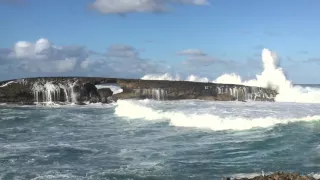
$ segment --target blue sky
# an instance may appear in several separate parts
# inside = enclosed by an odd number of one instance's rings
[[[213,79],[223,73],[235,72],[246,78],[250,78],[261,71],[261,54],[262,48],[268,48],[276,52],[281,57],[281,65],[287,73],[289,78],[295,83],[320,83],[319,77],[320,55],[318,49],[320,42],[318,17],[320,17],[320,1],[314,0],[301,1],[273,0],[266,1],[248,0],[239,1],[229,0],[143,0],[137,5],[133,5],[140,0],[123,1],[119,0],[70,0],[66,1],[22,0],[1,0],[0,5],[0,19],[1,25],[0,32],[0,80],[4,79],[28,76],[68,75],[141,77],[145,74],[169,72],[183,74],[193,74]],[[22,41],[28,42],[29,51],[34,51],[33,47],[40,38],[46,39],[50,45],[42,54],[24,52],[21,56],[14,47],[17,42]]]

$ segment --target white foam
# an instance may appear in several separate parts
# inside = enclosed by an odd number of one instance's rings
[[[310,174],[309,175],[317,179],[320,179],[320,173],[312,173]]]
[[[231,178],[234,179],[249,178],[255,178],[253,177],[264,175],[262,174],[266,175],[273,174],[270,172],[266,173],[260,172],[262,173],[240,173],[231,175]]]
[[[14,83],[16,81],[10,81],[0,86],[0,88],[3,87],[5,87],[9,85],[10,84]]]
[[[96,89],[106,88],[110,88],[110,89],[113,93],[114,94],[122,93],[123,91],[123,89],[117,84],[97,84],[99,85],[94,85],[98,88]]]
[[[46,175],[39,175],[36,177],[31,179],[34,180],[48,180],[48,179],[52,180],[57,179],[57,180],[62,179],[78,179],[81,177],[74,176],[70,174],[50,174]]]
[[[145,105],[137,103],[139,101],[134,101],[118,100],[116,109],[114,113],[118,116],[125,117],[131,119],[135,119],[139,118],[147,120],[169,120],[170,124],[174,126],[185,127],[190,127],[210,129],[215,131],[220,130],[246,130],[254,128],[264,128],[273,126],[279,124],[287,124],[287,123],[304,121],[306,122],[311,121],[320,120],[320,115],[308,116],[301,117],[295,118],[277,118],[269,116],[265,117],[259,117],[255,118],[238,116],[234,115],[234,114],[224,117],[207,112],[208,113],[200,112],[192,113],[188,113],[188,110],[172,111],[167,111],[153,109],[149,103]]]

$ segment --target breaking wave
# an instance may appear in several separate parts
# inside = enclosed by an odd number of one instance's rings
[[[320,88],[303,87],[299,86],[294,86],[291,81],[288,80],[283,70],[279,65],[279,59],[276,54],[268,49],[262,49],[262,56],[263,70],[260,74],[256,75],[256,78],[251,80],[245,81],[242,80],[241,76],[234,73],[228,74],[224,74],[210,82],[216,83],[233,84],[238,84],[252,86],[256,86],[276,89],[280,93],[276,96],[275,101],[282,102],[288,102],[311,103],[320,103]],[[162,79],[169,80],[183,80],[177,74],[175,78],[168,74],[163,75],[146,75],[141,79],[153,79],[158,80]],[[194,75],[192,75],[185,79],[187,81],[209,82],[211,81],[207,78],[198,77]]]
[[[5,87],[9,85],[10,84],[14,83],[14,81],[10,81],[2,85],[0,85],[0,89],[2,87]]]
[[[195,113],[191,113],[187,112],[188,110],[167,111],[154,109],[150,107],[152,105],[144,105],[138,101],[123,100],[119,100],[116,105],[115,112],[116,116],[125,117],[131,119],[159,120],[169,120],[170,124],[174,126],[185,127],[189,127],[209,129],[216,131],[223,130],[246,130],[254,128],[264,128],[271,127],[278,124],[286,124],[294,122],[307,122],[311,121],[320,120],[320,116],[319,115],[300,117],[302,118],[277,118],[269,116],[269,117],[254,118],[246,117],[229,116],[225,117],[221,117],[211,113],[212,112],[206,113],[201,112]]]

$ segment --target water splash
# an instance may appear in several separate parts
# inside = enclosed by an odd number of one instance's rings
[[[13,83],[15,83],[15,81],[10,81],[2,85],[0,85],[0,88],[5,87]]]
[[[242,81],[240,76],[235,74],[225,74],[217,78],[217,82],[241,84],[249,86],[257,86],[270,88],[278,90],[278,94],[275,98],[275,101],[282,102],[289,102],[312,103],[320,103],[320,89],[316,88],[312,88],[308,87],[304,88],[300,86],[294,86],[291,81],[288,80],[283,70],[279,65],[279,60],[276,54],[268,49],[263,49],[262,54],[262,60],[264,69],[261,74],[256,75],[256,79],[254,79],[247,81]]]
[[[154,88],[150,89],[135,89],[134,92],[137,96],[144,97],[150,99],[158,100],[158,101],[162,100],[166,100],[167,98],[167,91],[165,89],[157,88]]]
[[[74,85],[75,87],[76,82],[68,82],[64,84],[63,83],[45,82],[37,82],[33,84],[32,90],[34,95],[34,99],[36,103],[43,102],[48,103],[59,102],[63,102],[74,103],[78,100],[76,99],[77,95],[74,90]]]
[[[143,80],[165,80],[176,81],[180,81],[184,80],[177,74],[174,76],[172,76],[168,73],[164,73],[166,74],[150,74],[146,75],[141,78]],[[200,82],[209,82],[209,79],[205,77],[201,77],[191,74],[185,80],[185,81]]]
[[[131,119],[139,119],[141,118],[147,120],[169,120],[170,124],[174,126],[185,127],[190,127],[210,129],[215,131],[226,130],[246,130],[254,128],[265,128],[274,126],[280,124],[285,124],[297,122],[303,122],[320,121],[320,115],[312,115],[293,118],[283,117],[272,117],[271,115],[264,117],[249,117],[237,116],[236,114],[230,115],[223,117],[219,116],[217,112],[213,113],[212,111],[204,112],[200,111],[196,113],[190,113],[190,109],[186,110],[184,109],[172,111],[165,111],[161,109],[154,109],[153,107],[154,103],[150,103],[144,104],[138,101],[118,100],[117,106],[115,110],[115,114],[120,117],[125,117]]]
[[[110,89],[113,93],[114,94],[118,94],[123,92],[123,90],[118,84],[108,83],[106,84],[102,84],[94,85],[98,88],[96,89],[106,88],[110,88]]]

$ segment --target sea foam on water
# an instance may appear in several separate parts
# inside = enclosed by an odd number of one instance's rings
[[[254,128],[267,128],[275,125],[299,122],[304,122],[317,121],[320,119],[320,115],[313,114],[311,115],[307,112],[300,115],[297,114],[293,116],[289,117],[282,109],[270,110],[270,112],[260,112],[264,109],[269,109],[267,108],[273,104],[267,104],[260,108],[258,107],[264,102],[259,102],[255,105],[257,110],[252,110],[251,107],[242,107],[241,112],[236,112],[241,110],[240,108],[233,104],[228,104],[223,107],[218,104],[208,104],[202,105],[198,102],[190,102],[186,101],[180,102],[170,102],[172,103],[169,109],[163,110],[158,102],[151,100],[144,101],[126,100],[118,100],[115,110],[115,114],[120,117],[124,117],[130,119],[142,119],[152,121],[161,120],[168,120],[170,124],[174,126],[206,129],[210,129],[215,131],[224,130],[248,130]],[[297,109],[301,106],[292,106],[291,109]],[[188,105],[188,103],[194,103],[199,104],[196,106],[192,105]],[[224,108],[226,112],[221,112],[222,108]],[[178,109],[174,107],[185,107]],[[212,111],[212,107],[217,108]]]

